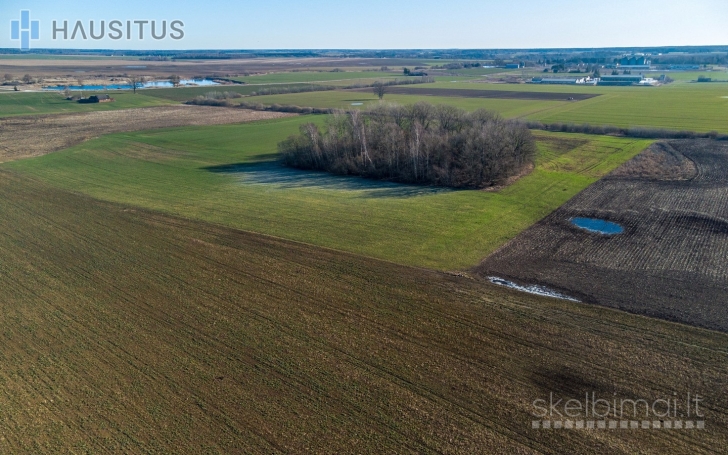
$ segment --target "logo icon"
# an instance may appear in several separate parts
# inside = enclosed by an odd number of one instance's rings
[[[40,40],[40,32],[39,21],[30,21],[30,10],[21,10],[20,19],[11,21],[11,40],[20,40],[20,50],[30,50],[30,40]]]

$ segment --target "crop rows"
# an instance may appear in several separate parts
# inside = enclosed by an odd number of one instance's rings
[[[398,265],[177,218],[60,191],[25,176],[3,171],[0,180],[0,288],[0,362],[0,424],[4,430],[0,451],[8,453],[56,453],[62,447],[75,452],[240,453],[496,453],[624,453],[680,447],[705,454],[727,442],[725,335],[648,321],[620,313],[512,293],[465,278]],[[668,390],[704,392],[711,411],[708,430],[700,433],[656,434],[652,432],[557,434],[530,429],[531,402],[549,392],[570,393],[576,384],[617,384],[620,395],[654,397]],[[699,383],[690,372],[696,365],[702,370]],[[656,363],[647,369],[640,359]]]
[[[544,220],[517,238],[481,266],[491,273],[499,272],[526,281],[532,280],[583,296],[586,300],[728,331],[728,317],[723,307],[723,297],[728,287],[728,173],[728,145],[711,141],[674,141],[657,146],[648,152],[653,155],[680,154],[693,163],[694,169],[685,166],[683,160],[657,159],[650,162],[669,167],[637,177],[622,169],[591,186]],[[624,234],[609,236],[588,233],[573,226],[570,221],[574,217],[590,217],[616,222],[625,228]],[[516,263],[524,266],[519,272]],[[629,162],[624,169],[635,165]],[[635,286],[626,285],[628,279]]]

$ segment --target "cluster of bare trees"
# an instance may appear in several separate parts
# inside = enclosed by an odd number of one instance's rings
[[[337,174],[350,175],[408,183],[428,184],[460,188],[481,188],[493,185],[516,174],[532,161],[536,151],[535,143],[529,130],[522,124],[505,120],[492,112],[481,110],[469,113],[449,105],[434,106],[423,101],[409,106],[381,104],[368,110],[338,111],[328,117],[323,131],[313,123],[302,125],[300,133],[278,144],[284,164],[302,169],[323,170]]]

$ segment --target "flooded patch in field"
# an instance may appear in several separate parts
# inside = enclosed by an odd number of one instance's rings
[[[578,217],[570,219],[571,223],[580,228],[590,232],[608,235],[616,235],[624,232],[624,228],[618,224],[604,220],[591,218],[585,218]]]
[[[352,106],[361,106],[365,103],[358,102],[354,102],[356,103],[351,103]]]
[[[448,188],[412,185],[381,181],[352,176],[339,176],[324,172],[300,170],[283,166],[275,162],[267,162],[265,163],[244,163],[213,167],[206,169],[212,172],[234,175],[240,179],[240,183],[246,185],[266,185],[274,189],[303,189],[357,192],[359,196],[369,198],[390,197],[394,198],[423,196],[456,191]]]
[[[579,300],[556,292],[544,287],[535,285],[523,286],[517,284],[507,280],[497,277],[490,276],[488,278],[491,283],[503,286],[523,292],[541,296],[556,298],[577,302],[581,302]]]

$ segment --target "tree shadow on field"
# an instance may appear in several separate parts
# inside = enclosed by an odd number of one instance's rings
[[[263,163],[242,163],[208,167],[204,169],[214,173],[229,174],[239,177],[242,184],[249,185],[269,185],[284,189],[320,189],[336,191],[353,191],[360,192],[363,198],[402,198],[423,196],[456,191],[448,188],[404,184],[366,179],[355,176],[339,176],[324,172],[300,170],[283,166],[276,162],[265,162]]]

